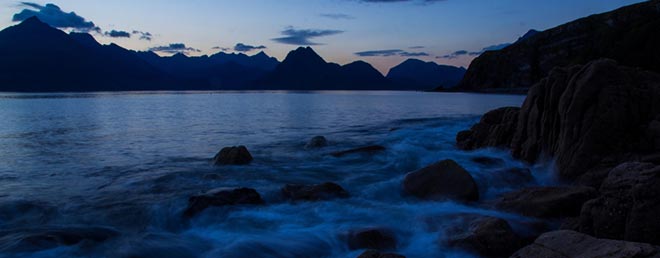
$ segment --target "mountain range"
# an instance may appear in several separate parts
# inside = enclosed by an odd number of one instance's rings
[[[127,50],[115,44],[103,45],[98,42],[88,33],[67,33],[43,23],[35,16],[15,25],[0,31],[0,86],[0,91],[21,92],[127,91],[142,90],[428,90],[438,87],[454,87],[465,73],[465,69],[411,59],[395,67],[385,76],[363,60],[344,65],[327,62],[310,47],[301,47],[290,52],[282,62],[261,52],[251,56],[240,53],[232,54],[222,52],[208,56],[191,57],[181,54],[163,57],[153,52]]]

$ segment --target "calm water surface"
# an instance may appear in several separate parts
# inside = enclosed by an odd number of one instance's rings
[[[447,247],[442,241],[445,229],[451,226],[456,215],[475,213],[501,217],[514,222],[524,222],[529,219],[490,210],[484,206],[445,202],[425,202],[401,195],[401,180],[406,173],[442,159],[452,158],[467,168],[479,183],[481,194],[486,200],[520,185],[502,185],[490,176],[492,170],[526,165],[510,159],[507,153],[495,150],[465,152],[455,149],[455,135],[477,121],[484,112],[501,106],[521,106],[524,96],[447,93],[382,92],[333,92],[163,93],[0,94],[0,255],[50,257],[356,257],[362,250],[348,250],[345,239],[346,231],[382,226],[395,232],[398,242],[396,251],[409,257],[468,257],[472,255]],[[188,196],[218,187],[254,187],[268,203],[264,206],[210,208],[191,220],[181,218]],[[324,202],[290,203],[280,197],[280,187],[290,183],[310,184],[335,181],[351,192],[351,198]],[[256,160],[248,166],[212,166],[209,161],[221,147],[246,144]],[[92,235],[113,232],[113,237],[103,242],[86,240],[71,246],[53,245],[39,237],[53,231]],[[384,145],[388,150],[373,156],[357,155],[335,158],[327,153],[372,144]],[[471,158],[484,155],[502,158],[506,163],[500,167],[490,168],[471,162]],[[330,146],[319,150],[305,150],[305,142],[317,134],[329,139]],[[543,169],[533,168],[540,183],[546,175]]]

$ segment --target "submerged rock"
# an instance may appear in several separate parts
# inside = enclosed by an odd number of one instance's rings
[[[305,148],[312,149],[316,148],[320,148],[324,147],[328,145],[327,139],[323,136],[315,136],[306,144]]]
[[[214,164],[219,165],[242,165],[249,164],[253,160],[252,156],[245,146],[235,146],[231,147],[226,147],[222,149],[216,155],[213,159]]]
[[[507,221],[499,218],[489,217],[483,217],[474,221],[467,227],[461,227],[461,230],[450,235],[448,241],[449,246],[462,248],[473,251],[483,256],[492,257],[507,257],[512,254],[521,247],[523,240],[513,230]]]
[[[511,256],[513,258],[553,258],[557,257],[602,258],[660,258],[660,247],[654,246],[648,244],[616,240],[602,239],[595,238],[585,234],[567,230],[560,230],[546,233],[537,238],[534,243],[521,249]]]
[[[404,192],[422,199],[433,200],[440,200],[453,199],[461,201],[477,201],[479,197],[477,184],[470,174],[462,167],[453,160],[448,159],[433,164],[413,172],[408,173],[405,177],[403,183],[403,188]]]
[[[597,191],[590,187],[585,187],[580,186],[576,187],[531,187],[508,193],[499,198],[495,205],[499,209],[519,213],[526,216],[549,218],[556,217],[573,217],[579,214],[583,204],[587,201],[596,197]]]
[[[504,107],[490,111],[483,115],[479,123],[475,124],[470,130],[462,131],[458,133],[456,139],[458,148],[466,150],[470,150],[485,147],[509,147],[516,130],[520,108],[516,107]]]
[[[479,156],[477,157],[471,158],[471,162],[472,161],[478,164],[486,166],[500,166],[505,164],[504,160],[498,158],[483,156]]]
[[[660,246],[660,166],[649,163],[630,162],[622,164],[611,170],[600,188],[601,196],[584,204],[580,217],[579,230],[599,238],[618,239],[629,241],[644,242]]]
[[[29,252],[50,249],[62,246],[70,246],[85,242],[86,243],[96,243],[103,242],[120,234],[117,230],[105,227],[82,227],[74,226],[72,227],[57,227],[35,228],[4,231],[0,232],[0,251],[7,252]]]
[[[386,148],[382,146],[378,145],[370,145],[372,146],[361,147],[343,151],[334,152],[329,155],[331,155],[335,157],[341,157],[347,155],[361,153],[372,154],[386,150]]]
[[[233,189],[225,188],[218,188],[203,194],[192,196],[189,199],[188,207],[184,212],[184,217],[191,217],[199,213],[210,206],[244,205],[254,205],[263,204],[264,202],[259,194],[256,190],[249,188],[237,188]]]
[[[349,197],[349,193],[339,185],[335,183],[329,182],[313,185],[297,185],[289,184],[283,187],[281,191],[284,196],[288,199],[295,201],[303,200],[308,201],[313,201],[326,200],[338,198],[345,198]]]
[[[365,229],[349,232],[348,239],[348,245],[351,250],[362,249],[389,250],[396,248],[397,242],[393,232],[391,232],[388,230],[380,228],[372,228],[368,229]]]
[[[365,251],[356,258],[406,258],[405,256],[393,253],[382,253],[376,250],[369,250]]]

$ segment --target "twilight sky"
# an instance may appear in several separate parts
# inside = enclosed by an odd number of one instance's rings
[[[90,30],[97,40],[105,44],[113,42],[126,48],[138,50],[158,50],[160,55],[170,55],[174,52],[183,51],[190,55],[211,54],[220,51],[243,51],[251,55],[261,50],[282,60],[288,52],[300,45],[310,45],[328,61],[344,64],[357,60],[365,60],[384,73],[393,66],[410,57],[445,64],[467,66],[474,56],[466,53],[480,51],[486,47],[514,41],[530,29],[544,30],[578,18],[643,1],[637,0],[558,0],[548,1],[526,0],[220,0],[114,0],[110,1],[90,0],[60,0],[23,2],[3,0],[0,4],[0,28],[4,28],[35,14],[51,25],[67,30]]]

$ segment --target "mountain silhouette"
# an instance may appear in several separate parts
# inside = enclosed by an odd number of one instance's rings
[[[115,45],[102,46],[86,36],[78,34],[71,36],[60,30],[53,28],[33,16],[19,24],[0,31],[0,54],[3,58],[0,62],[0,90],[5,91],[40,92],[65,91],[105,91],[171,89],[176,89],[177,82],[124,49]]]
[[[140,57],[152,65],[167,73],[169,75],[181,80],[187,80],[208,85],[208,89],[217,90],[237,90],[244,89],[266,74],[268,72],[273,70],[279,63],[276,59],[268,56],[263,52],[250,56],[241,53],[237,54],[218,53],[210,56],[189,57],[181,53],[168,57],[161,57],[150,51],[146,52],[134,52]]]
[[[387,73],[387,78],[399,88],[405,88],[413,90],[429,90],[437,88],[450,88],[455,86],[459,83],[466,71],[466,68],[443,65],[439,65],[434,62],[426,62],[416,59],[408,59],[393,68]]]
[[[0,31],[0,91],[29,92],[123,91],[150,90],[236,90],[257,89],[280,90],[423,90],[443,85],[452,85],[458,73],[447,72],[461,69],[429,63],[408,61],[398,67],[393,68],[387,78],[364,60],[342,65],[327,62],[310,47],[301,47],[290,52],[282,62],[261,52],[251,56],[240,53],[222,53],[191,57],[181,54],[164,57],[149,51],[143,52],[124,49],[116,44],[102,45],[90,34],[73,32],[68,34],[42,22],[36,16]],[[420,65],[406,68],[410,62]]]
[[[256,83],[255,87],[259,89],[313,90],[321,89],[328,90],[368,90],[391,89],[391,85],[384,76],[369,64],[362,61],[355,62],[342,66],[335,63],[328,63],[310,47],[299,47],[298,49],[291,51],[281,63],[270,73]]]

